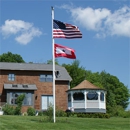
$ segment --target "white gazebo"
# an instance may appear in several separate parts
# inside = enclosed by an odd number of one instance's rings
[[[75,112],[79,112],[92,113],[106,113],[106,92],[105,90],[94,85],[88,81],[86,80],[85,80],[80,83],[80,84],[73,88],[68,90],[67,92],[68,96],[68,109],[70,109]]]

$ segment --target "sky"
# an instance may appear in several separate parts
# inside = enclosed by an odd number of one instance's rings
[[[93,72],[98,72],[105,71],[110,74],[115,76],[126,86],[130,89],[130,75],[129,77],[130,69],[130,6],[130,0],[0,0],[0,55],[4,53],[10,52],[21,55],[25,62],[42,63],[47,63],[47,61],[52,59],[52,17],[51,13],[52,13],[51,7],[54,6],[54,19],[67,23],[78,26],[82,33],[83,37],[78,39],[66,39],[60,38],[54,39],[55,43],[75,49],[76,59],[80,61],[80,65],[87,70],[91,70]],[[74,61],[72,59],[64,58],[58,58],[59,64],[70,64]]]

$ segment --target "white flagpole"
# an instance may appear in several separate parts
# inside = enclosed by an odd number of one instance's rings
[[[55,118],[55,61],[54,48],[54,44],[53,31],[53,27],[54,13],[54,9],[55,8],[51,7],[52,11],[52,50],[53,64],[53,119],[55,124],[56,119]]]

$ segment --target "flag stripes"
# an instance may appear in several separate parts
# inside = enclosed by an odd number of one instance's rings
[[[62,22],[57,20],[53,20],[53,38],[64,38],[69,39],[78,38],[82,38],[82,34],[78,28],[77,26],[65,23]]]

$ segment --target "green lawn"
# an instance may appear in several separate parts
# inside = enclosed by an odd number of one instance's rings
[[[45,122],[45,118],[44,116],[40,117],[41,116],[12,116],[2,115],[4,116],[0,116],[0,130],[130,130],[130,118],[111,118],[107,119],[91,118],[86,118],[68,117],[60,117],[56,118],[56,123]]]

